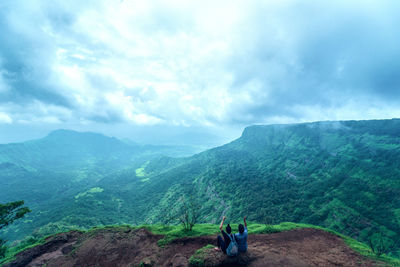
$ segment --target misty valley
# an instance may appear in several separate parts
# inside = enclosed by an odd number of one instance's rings
[[[2,229],[1,238],[7,240],[9,246],[28,246],[49,235],[75,229],[89,229],[96,226],[117,225],[180,225],[173,213],[189,202],[199,208],[197,223],[218,224],[223,215],[237,222],[245,215],[251,222],[268,225],[275,225],[284,222],[305,223],[327,228],[368,244],[378,243],[386,247],[388,256],[400,257],[400,119],[384,120],[321,122],[280,125],[259,125],[247,127],[239,138],[227,144],[198,153],[194,147],[142,145],[105,136],[100,134],[65,130],[54,131],[44,138],[25,142],[0,145],[0,203],[24,200],[31,211],[22,218]]]

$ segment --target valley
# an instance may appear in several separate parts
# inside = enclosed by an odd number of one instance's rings
[[[74,229],[88,229],[95,226],[118,224],[178,224],[175,212],[190,199],[198,206],[198,223],[217,223],[223,215],[228,216],[228,222],[236,222],[246,214],[250,221],[268,224],[277,224],[283,222],[308,223],[328,228],[363,242],[383,242],[390,248],[390,255],[399,257],[400,243],[400,119],[386,120],[322,122],[282,125],[263,125],[246,127],[241,137],[227,144],[190,156],[180,157],[174,148],[130,146],[114,138],[75,132],[55,132],[42,140],[0,146],[0,184],[2,191],[0,202],[5,202],[23,199],[33,212],[3,230],[1,236],[10,241],[33,242],[48,234]]]

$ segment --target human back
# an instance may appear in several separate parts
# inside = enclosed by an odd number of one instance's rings
[[[240,223],[238,228],[239,232],[240,233],[236,233],[235,235],[238,247],[239,252],[246,252],[247,250],[247,235],[248,237],[247,226],[246,217],[244,217],[244,226],[241,224]]]

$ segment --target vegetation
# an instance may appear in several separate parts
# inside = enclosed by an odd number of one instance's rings
[[[5,204],[0,204],[0,229],[1,229],[10,224],[15,220],[18,219],[22,218],[26,213],[30,212],[29,208],[22,206],[24,205],[24,201],[18,201],[14,202],[10,202]]]
[[[26,213],[30,212],[29,208],[22,206],[24,205],[24,201],[14,201],[16,202],[11,202],[3,204],[0,203],[0,230],[5,227],[7,226],[16,220],[22,218]],[[1,239],[0,240],[0,258],[3,258],[5,256],[7,249],[6,244],[5,246],[6,241]]]
[[[276,231],[268,225],[289,221],[322,226],[366,243],[371,240],[374,251],[396,257],[400,256],[400,224],[400,119],[372,121],[325,122],[288,125],[254,126],[246,128],[240,138],[226,145],[186,158],[176,159],[153,154],[144,150],[127,148],[116,140],[89,138],[56,134],[39,142],[0,146],[0,185],[5,191],[0,197],[0,201],[6,202],[17,195],[26,200],[34,212],[3,230],[9,241],[31,236],[37,239],[51,233],[75,228],[88,229],[96,225],[119,224],[127,223],[132,225],[167,223],[166,210],[185,210],[185,202],[180,200],[183,195],[192,197],[199,205],[196,216],[196,223],[217,223],[224,214],[234,222],[247,215],[250,220],[266,224],[264,231]],[[201,226],[196,224],[192,230],[194,235],[201,232]],[[190,229],[190,223],[188,219],[186,224]]]
[[[379,257],[383,254],[388,254],[395,246],[396,248],[396,243],[400,241],[396,240],[398,241],[396,242],[392,240],[391,239],[380,232],[374,232],[373,234],[369,236],[368,240],[368,244],[374,254]]]
[[[199,249],[189,258],[189,262],[190,266],[197,267],[203,267],[204,265],[204,257],[207,255],[208,251],[209,250],[214,248],[214,246],[210,244]]]
[[[183,226],[184,230],[191,231],[193,230],[194,225],[198,222],[200,205],[196,202],[193,196],[187,197],[186,198],[184,194],[180,200],[181,204],[178,209],[176,217]]]

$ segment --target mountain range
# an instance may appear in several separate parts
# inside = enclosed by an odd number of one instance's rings
[[[287,221],[319,225],[342,233],[364,242],[378,239],[392,246],[392,255],[399,256],[400,224],[400,119],[387,120],[319,122],[281,125],[256,125],[245,128],[241,137],[225,145],[190,156],[193,150],[186,148],[131,144],[95,133],[84,133],[62,130],[51,133],[43,139],[14,144],[0,145],[0,202],[14,201],[22,198],[33,211],[23,219],[4,229],[2,235],[11,241],[29,238],[36,239],[51,233],[77,228],[86,229],[97,225],[174,223],[177,210],[188,203],[197,205],[198,222],[216,223],[225,214],[232,223],[247,215],[250,221],[269,224]]]

